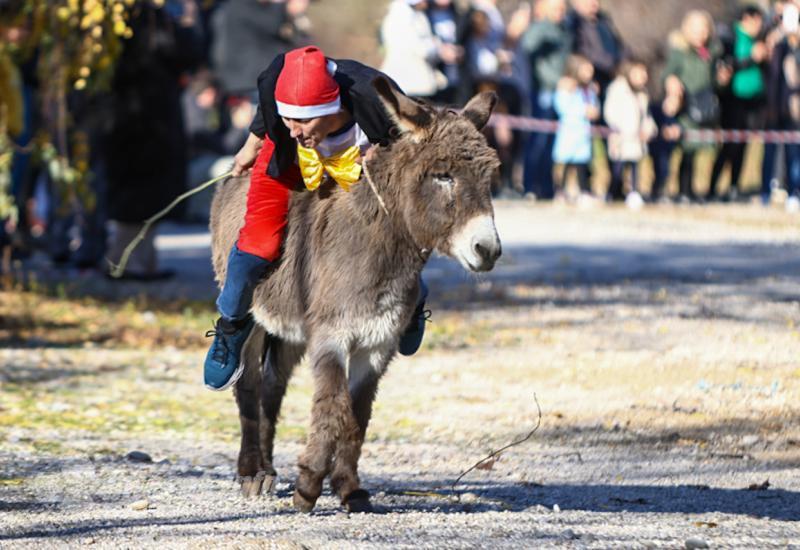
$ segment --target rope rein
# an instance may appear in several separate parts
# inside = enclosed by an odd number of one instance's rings
[[[187,198],[200,192],[221,180],[225,179],[232,175],[232,170],[219,176],[207,181],[180,195],[176,198],[166,207],[145,221],[143,226],[131,242],[126,246],[120,259],[120,263],[116,265],[110,261],[110,276],[114,278],[119,278],[123,275],[131,254],[136,247],[144,238],[147,232],[152,225],[171,211],[174,207]]]
[[[389,213],[385,203],[378,191],[371,177],[367,164],[367,160],[364,158],[362,161],[362,166],[365,177],[371,189],[379,203],[379,204],[388,218]]]
[[[152,225],[167,214],[182,201],[198,193],[220,181],[227,178],[232,175],[232,170],[200,184],[194,188],[182,194],[176,198],[166,207],[145,221],[139,232],[129,244],[125,248],[118,264],[109,261],[110,267],[110,275],[115,278],[120,278],[123,274],[133,251],[144,238]],[[371,176],[368,168],[366,159],[363,159],[362,166],[364,175],[383,212],[389,217],[389,211],[374,182]],[[430,253],[427,249],[423,249],[419,252],[426,261]]]
[[[367,167],[367,160],[363,158],[362,163],[363,172],[367,181],[381,208],[383,210],[387,217],[389,217],[389,212],[387,207],[376,187]],[[424,248],[418,250],[418,253],[423,262],[426,262],[430,256],[431,250]]]

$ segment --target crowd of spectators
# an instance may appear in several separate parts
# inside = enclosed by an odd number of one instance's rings
[[[635,209],[648,201],[694,201],[735,200],[740,197],[745,143],[710,145],[688,139],[686,130],[710,128],[800,130],[800,0],[774,1],[767,9],[745,4],[734,21],[714,21],[707,11],[690,10],[664,46],[666,65],[658,72],[633,56],[609,15],[602,11],[598,0],[523,0],[515,11],[503,13],[495,0],[470,0],[467,7],[452,0],[392,0],[379,29],[382,67],[410,95],[439,104],[462,104],[478,91],[493,90],[500,97],[496,113],[528,116],[551,123],[552,129],[526,133],[500,120],[486,131],[502,162],[499,193],[541,200],[624,200]],[[14,166],[15,193],[22,210],[22,225],[35,238],[45,226],[52,259],[84,266],[102,265],[107,256],[114,262],[143,222],[185,189],[226,171],[246,136],[255,111],[257,76],[276,54],[309,42],[308,0],[168,0],[142,4],[107,97],[73,101],[75,124],[85,126],[91,151],[92,186],[100,207],[90,215],[65,215],[47,181],[47,174],[18,154]],[[786,209],[800,211],[800,144],[764,143],[759,195],[767,204],[781,174],[788,194]],[[135,278],[154,279],[169,275],[159,269],[151,237],[138,250],[127,273]],[[697,152],[703,147],[715,149],[716,157],[704,197],[695,181]],[[175,213],[184,219],[201,220],[208,216],[208,192]],[[36,105],[36,77],[22,66],[27,113]],[[675,153],[680,152],[677,195],[666,197]],[[641,185],[641,163],[650,157],[653,174],[649,187]],[[605,165],[611,180],[603,190],[595,171]],[[36,130],[37,116],[26,116],[23,138]],[[719,196],[724,168],[730,168],[731,183],[723,196]],[[574,178],[579,192],[565,193]]]
[[[740,199],[745,143],[711,144],[694,139],[691,129],[796,130],[800,109],[798,59],[798,1],[776,1],[767,6],[741,4],[734,21],[715,21],[706,10],[690,10],[664,44],[665,66],[652,76],[647,64],[634,57],[609,15],[601,10],[599,0],[537,0],[523,3],[505,22],[494,0],[472,0],[465,12],[459,12],[452,0],[394,0],[380,30],[386,55],[384,69],[413,95],[433,101],[460,103],[477,91],[494,89],[501,99],[497,112],[530,116],[541,121],[557,122],[557,128],[522,134],[500,120],[487,133],[504,163],[501,194],[517,188],[524,196],[544,201],[565,195],[565,184],[571,177],[578,181],[578,200],[624,200],[635,209],[647,200],[693,202]],[[759,192],[762,202],[768,203],[774,187],[779,147],[783,152],[788,211],[800,211],[800,145],[765,143]],[[698,189],[696,154],[706,148],[717,157],[703,196]],[[676,150],[681,154],[677,169],[678,191],[672,198],[664,195]],[[646,197],[642,191],[640,163],[650,156],[654,174]],[[593,170],[607,165],[610,183],[602,190]],[[724,195],[717,194],[724,168],[729,167],[731,184]],[[607,128],[600,141],[592,127]],[[425,86],[415,81],[424,75]],[[513,178],[517,166],[522,177]]]

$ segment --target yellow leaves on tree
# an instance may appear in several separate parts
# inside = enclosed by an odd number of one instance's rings
[[[64,112],[67,94],[73,91],[89,94],[109,89],[116,60],[122,50],[124,41],[134,36],[129,23],[133,11],[146,0],[25,0],[18,13],[0,22],[0,221],[14,215],[13,202],[10,192],[10,165],[14,150],[12,139],[22,133],[24,120],[20,78],[15,63],[30,60],[35,52],[41,92],[41,111],[48,118],[45,122],[49,137],[37,145],[39,152],[61,194],[70,197],[90,210],[93,203],[91,193],[87,193],[89,176],[85,152],[73,151],[74,144],[84,141],[72,126],[74,120]]]

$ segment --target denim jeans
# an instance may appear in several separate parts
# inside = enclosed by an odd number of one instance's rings
[[[229,255],[227,266],[226,280],[216,302],[217,308],[222,317],[229,321],[235,322],[244,320],[247,316],[251,307],[254,289],[263,277],[271,262],[240,250],[235,244]]]
[[[790,196],[796,196],[800,199],[800,144],[788,144],[785,146],[787,190]]]
[[[786,177],[786,184],[789,195],[795,195],[800,196],[800,144],[787,144],[783,146],[784,148],[784,157]],[[763,203],[768,203],[771,195],[771,183],[774,178],[779,144],[771,143],[764,144],[764,152],[762,168],[762,182],[761,195]]]
[[[530,192],[542,199],[552,199],[554,195],[553,168],[552,152],[555,139],[555,135],[551,133],[544,133],[534,132],[529,134],[525,148],[524,159],[524,189],[526,193]],[[532,114],[536,118],[556,121],[558,118],[553,106],[553,92],[540,92],[532,95]]]

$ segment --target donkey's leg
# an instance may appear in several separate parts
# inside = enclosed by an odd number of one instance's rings
[[[301,359],[303,352],[302,347],[293,345],[271,338],[264,361],[261,380],[261,403],[259,428],[260,432],[260,449],[265,475],[263,490],[271,493],[277,475],[273,463],[273,448],[277,421],[282,401],[286,391],[288,382],[296,365]]]
[[[265,465],[260,448],[260,399],[259,392],[261,385],[261,359],[263,355],[265,342],[265,332],[261,327],[255,326],[242,352],[242,360],[246,366],[241,377],[234,386],[234,392],[239,411],[241,430],[241,441],[237,469],[243,496],[258,496],[261,492],[262,483],[264,478]]]
[[[359,428],[352,410],[345,371],[343,353],[330,347],[311,346],[311,361],[315,390],[312,407],[311,424],[306,447],[298,461],[299,474],[294,495],[294,505],[300,511],[310,511],[313,507],[322,491],[323,480],[330,470],[337,439],[344,438],[349,440],[356,438]]]
[[[351,438],[342,437],[337,441],[333,471],[331,475],[331,486],[341,499],[342,503],[350,512],[368,512],[372,511],[368,493],[360,488],[360,482],[357,471],[360,454],[368,424],[371,416],[373,403],[380,378],[386,367],[391,356],[390,350],[367,349],[358,351],[351,356],[349,366],[349,389],[352,409],[358,428]]]

